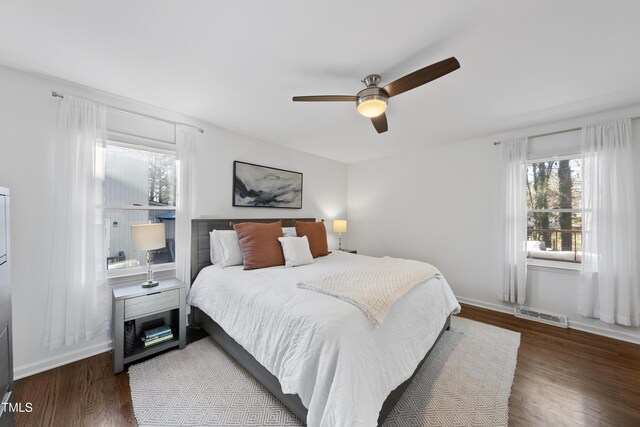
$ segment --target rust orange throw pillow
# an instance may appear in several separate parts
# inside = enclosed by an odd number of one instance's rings
[[[296,233],[298,237],[307,236],[312,256],[314,258],[329,255],[326,230],[324,222],[304,222],[296,221],[295,223]]]
[[[240,247],[243,257],[245,270],[250,270],[286,264],[278,237],[282,237],[282,221],[272,223],[261,223],[249,222],[232,224],[237,234]]]

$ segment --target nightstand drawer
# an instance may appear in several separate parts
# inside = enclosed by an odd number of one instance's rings
[[[178,308],[180,303],[179,299],[180,291],[176,289],[173,290],[147,295],[126,299],[124,302],[124,318],[127,320],[153,313],[167,310],[173,308]]]

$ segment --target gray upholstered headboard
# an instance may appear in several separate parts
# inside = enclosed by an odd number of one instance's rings
[[[290,227],[294,226],[294,221],[303,221],[314,222],[316,218],[270,218],[250,219],[247,218],[243,219],[192,219],[191,242],[191,282],[193,282],[201,269],[211,264],[210,257],[210,241],[209,232],[215,229],[220,230],[229,230],[234,229],[228,224],[231,222],[235,223],[248,222],[256,222],[267,223],[282,220],[283,227]]]

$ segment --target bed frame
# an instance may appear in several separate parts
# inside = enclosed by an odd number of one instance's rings
[[[307,410],[297,394],[284,394],[277,378],[264,367],[248,352],[231,337],[214,321],[205,313],[196,307],[192,307],[192,324],[203,328],[228,354],[248,371],[302,421],[306,424]],[[209,232],[214,229],[223,230],[233,229],[228,223],[253,222],[267,223],[281,220],[278,218],[263,219],[200,219],[192,220],[191,249],[191,280],[192,284],[201,269],[211,264],[209,251],[210,247]],[[379,414],[378,426],[381,426],[432,351],[435,346],[450,325],[450,317],[447,318],[434,344],[418,365],[412,376],[391,392],[383,404]],[[292,227],[295,221],[305,221],[314,222],[315,218],[289,218],[282,219],[283,227]]]

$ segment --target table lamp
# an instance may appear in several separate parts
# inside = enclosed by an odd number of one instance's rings
[[[338,250],[342,250],[341,243],[341,234],[347,232],[347,220],[341,220],[335,219],[332,224],[333,232],[339,234],[339,245]]]
[[[148,269],[147,274],[147,281],[142,283],[142,287],[148,288],[157,286],[159,282],[153,279],[153,272],[151,268],[151,251],[154,250],[166,247],[165,230],[164,223],[156,223],[154,224],[146,224],[132,225],[131,228],[132,241],[134,250],[141,250],[147,252],[147,265]]]

